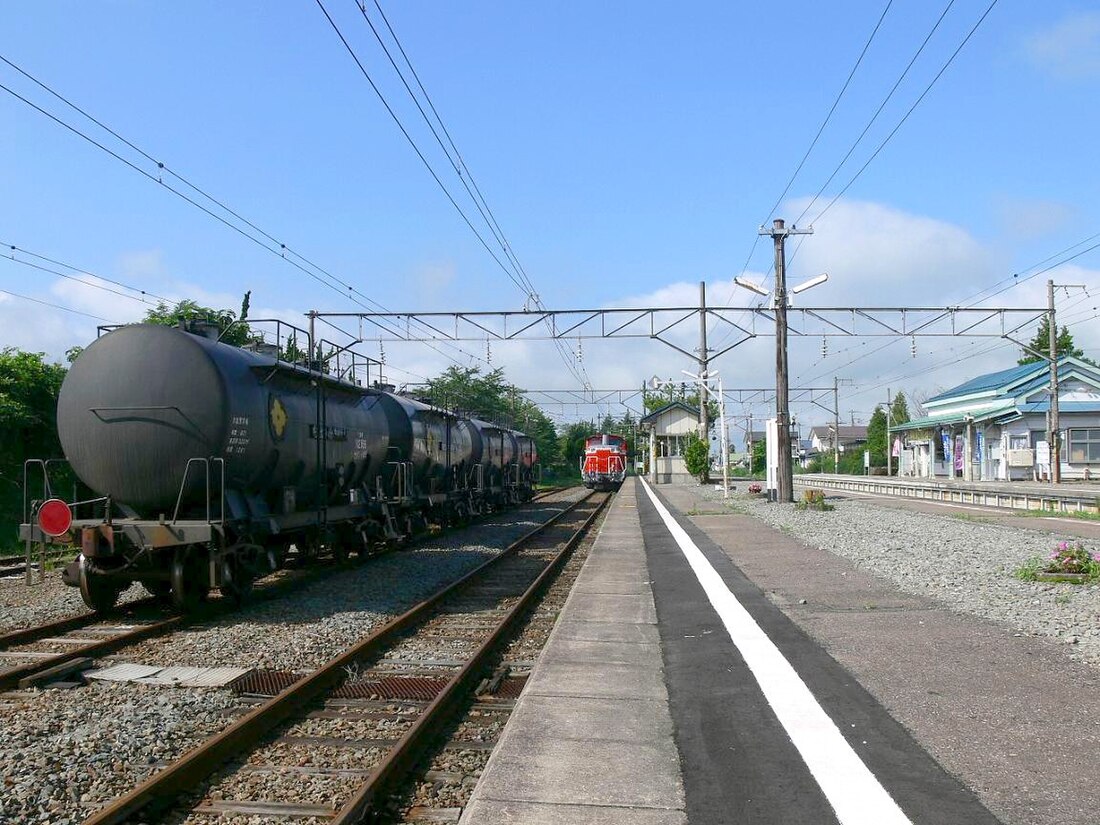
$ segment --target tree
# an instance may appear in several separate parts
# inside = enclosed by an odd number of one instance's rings
[[[30,353],[11,348],[0,349],[0,431],[5,435],[0,441],[0,547],[15,539],[15,528],[22,515],[22,477],[24,460],[31,458],[57,458],[62,454],[56,431],[56,407],[58,394],[66,371],[61,365],[48,363],[43,353]]]
[[[873,466],[885,466],[886,462],[887,436],[887,419],[885,410],[880,406],[875,409],[867,428],[867,448],[871,454],[871,462]]]
[[[1036,335],[1029,343],[1027,349],[1023,349],[1017,365],[1024,365],[1047,360],[1038,354],[1049,355],[1049,345],[1050,323],[1049,315],[1044,315],[1040,322]],[[1056,352],[1059,357],[1066,355],[1082,357],[1083,351],[1075,346],[1072,335],[1064,325],[1056,336]]]
[[[890,416],[889,423],[892,428],[908,422],[910,418],[906,396],[902,391],[898,391],[894,398],[890,408]]]
[[[709,444],[693,432],[688,434],[684,455],[685,466],[689,473],[701,480],[705,478],[709,469]]]
[[[143,323],[167,326],[177,326],[180,321],[203,321],[217,325],[224,333],[221,341],[238,347],[256,341],[259,337],[254,335],[248,325],[243,323],[231,327],[237,319],[237,314],[230,310],[205,307],[192,300],[185,299],[172,306],[164,302],[160,302],[146,313]],[[242,302],[242,313],[248,313],[251,292],[247,292]]]
[[[584,451],[585,438],[596,431],[594,422],[577,422],[569,426],[561,436],[559,441],[560,445],[559,452],[569,468],[579,467],[579,460]]]

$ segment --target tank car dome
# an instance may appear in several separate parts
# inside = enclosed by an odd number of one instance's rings
[[[122,327],[99,338],[82,352],[68,372],[59,395],[57,420],[60,443],[76,474],[95,492],[140,510],[171,514],[188,459],[219,454],[225,437],[227,393],[221,374],[210,357],[214,343],[169,327],[140,324]],[[201,470],[192,469],[192,476],[204,476]]]

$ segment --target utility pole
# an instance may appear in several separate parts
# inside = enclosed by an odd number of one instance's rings
[[[1058,390],[1058,372],[1057,331],[1055,317],[1054,280],[1048,280],[1049,355],[1050,361],[1050,400],[1048,424],[1048,442],[1050,454],[1050,480],[1052,484],[1060,483],[1059,405]]]
[[[708,445],[709,450],[709,418],[706,401],[707,397],[707,383],[709,360],[707,342],[706,293],[705,281],[700,281],[700,344],[698,362],[699,370],[700,426],[702,430],[701,436]]]
[[[796,227],[786,228],[784,219],[774,219],[772,229],[761,228],[760,234],[772,236],[775,253],[775,330],[776,346],[776,409],[778,453],[779,459],[777,471],[777,501],[781,503],[793,502],[793,475],[791,455],[787,347],[787,320],[788,294],[786,286],[785,257],[785,240],[791,234],[812,234],[812,229],[799,231]]]
[[[886,412],[886,447],[887,469],[887,477],[891,477],[892,461],[892,448],[890,427],[891,419],[891,405],[892,401],[889,387],[887,391]]]
[[[698,363],[699,369],[699,390],[701,438],[706,446],[707,450],[707,461],[703,476],[704,483],[709,481],[710,451],[708,399],[708,377],[709,355],[707,340],[706,286],[705,280],[700,282],[700,310],[699,314],[700,324],[700,343]]]
[[[834,463],[834,473],[839,473],[839,401],[838,388],[839,382],[838,378],[834,375],[834,426],[833,441]]]
[[[751,478],[754,470],[753,428],[753,417],[751,411],[748,415],[747,445],[749,457],[749,472]]]

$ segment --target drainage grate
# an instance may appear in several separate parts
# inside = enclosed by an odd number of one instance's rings
[[[290,686],[301,678],[301,675],[290,672],[271,670],[254,670],[245,674],[231,683],[230,688],[237,695],[244,695],[274,696]]]
[[[517,699],[525,686],[528,678],[527,674],[521,676],[505,678],[496,690],[492,693],[492,697],[504,699]]]
[[[387,677],[380,679],[365,679],[346,683],[333,694],[336,698],[391,699],[414,701],[432,701],[447,684],[449,680],[423,677]]]

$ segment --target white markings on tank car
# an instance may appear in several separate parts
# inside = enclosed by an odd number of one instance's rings
[[[644,489],[681,550],[734,643],[759,685],[763,694],[843,825],[913,825],[909,819],[848,743],[802,679],[772,641],[733,594],[699,548],[659,500],[646,481],[642,479]]]
[[[243,455],[250,443],[250,431],[249,433],[250,420],[248,416],[232,416],[230,424],[231,426],[226,448],[226,454],[233,455]]]

